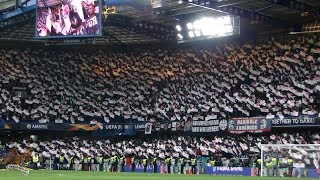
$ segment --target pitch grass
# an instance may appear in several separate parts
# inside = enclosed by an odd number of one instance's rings
[[[73,171],[48,171],[44,170],[34,171],[30,171],[30,175],[24,175],[22,172],[16,171],[0,170],[0,180],[296,180],[299,178],[289,178],[267,177],[246,177],[236,176],[238,177],[230,176],[221,176],[199,175],[190,175],[168,174],[162,174],[126,173],[117,173],[95,172]],[[307,178],[302,179],[307,180]]]

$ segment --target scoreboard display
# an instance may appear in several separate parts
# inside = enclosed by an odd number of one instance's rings
[[[102,0],[38,0],[37,3],[36,33],[35,34],[36,38],[59,38],[82,37],[86,37],[101,36],[101,6]]]

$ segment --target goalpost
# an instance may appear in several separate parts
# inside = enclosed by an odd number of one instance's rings
[[[260,176],[268,176],[291,177],[303,177],[320,178],[320,144],[261,144],[261,153],[260,172]]]

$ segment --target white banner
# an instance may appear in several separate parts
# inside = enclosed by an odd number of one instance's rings
[[[176,127],[176,122],[172,122],[171,126],[172,125],[171,127],[172,131],[176,131],[177,130]]]

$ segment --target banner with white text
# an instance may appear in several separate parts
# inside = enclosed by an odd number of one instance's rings
[[[228,132],[233,133],[243,133],[247,132],[254,133],[261,133],[271,131],[271,120],[263,117],[250,117],[246,118],[234,118],[230,120],[229,121],[228,128]]]
[[[312,126],[312,127],[316,126],[320,126],[320,117],[316,116],[300,116],[296,117],[285,117],[281,119],[282,118],[273,118],[272,121],[272,127],[303,127]]]
[[[191,132],[194,133],[215,133],[227,130],[228,125],[228,121],[223,119],[215,119],[213,120],[194,120],[192,121],[192,125]]]

